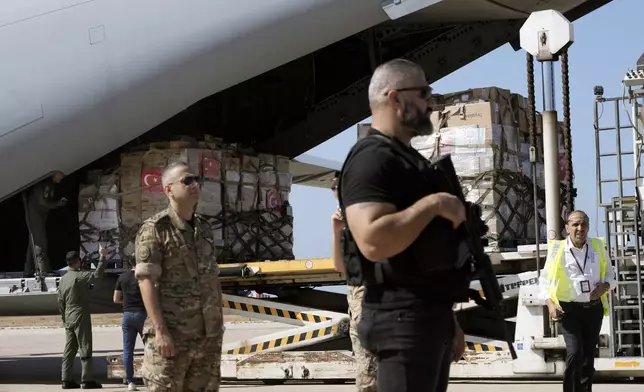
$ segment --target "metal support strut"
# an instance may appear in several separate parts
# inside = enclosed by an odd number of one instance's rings
[[[574,202],[575,192],[573,184],[574,175],[573,175],[572,152],[571,127],[570,120],[570,97],[569,76],[568,55],[568,51],[566,48],[561,55],[562,76],[563,110],[563,140],[566,165],[566,198],[565,200],[566,210],[568,214],[574,210]]]
[[[541,270],[540,251],[539,247],[540,241],[540,220],[538,204],[537,169],[536,165],[538,161],[537,152],[536,121],[535,95],[534,72],[534,57],[528,52],[526,52],[526,61],[528,89],[528,114],[529,136],[530,150],[529,150],[531,166],[531,176],[533,180],[533,194],[534,214],[536,253],[536,268],[538,277]]]

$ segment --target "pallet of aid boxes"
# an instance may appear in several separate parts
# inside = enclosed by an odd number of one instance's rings
[[[126,254],[131,253],[138,228],[142,221],[166,208],[168,203],[161,184],[161,173],[164,166],[173,161],[184,161],[202,181],[201,195],[196,211],[207,219],[211,227],[219,262],[231,262],[251,260],[276,260],[293,258],[293,221],[292,210],[288,201],[292,181],[289,171],[289,162],[287,158],[265,154],[254,156],[243,154],[233,148],[217,143],[204,143],[188,147],[181,143],[170,143],[153,145],[148,150],[121,154],[121,212],[123,231],[127,233],[124,248]]]
[[[79,209],[78,213],[80,237],[80,250],[79,254],[84,263],[97,265],[99,258],[98,248],[100,243],[108,250],[106,259],[108,268],[122,268],[121,236],[119,210],[119,178],[118,173],[111,171],[94,170],[87,173],[86,182],[79,187]]]
[[[536,166],[537,204],[540,223],[540,233],[536,237],[534,225],[534,203],[533,188],[535,181],[532,177],[529,149],[528,103],[525,97],[497,87],[488,87],[467,90],[443,95],[438,98],[438,109],[431,117],[439,135],[445,132],[462,133],[457,144],[467,148],[458,150],[465,160],[479,162],[478,175],[474,178],[469,176],[476,171],[476,164],[469,164],[470,173],[463,172],[463,184],[469,200],[486,207],[493,239],[497,243],[515,244],[533,243],[537,237],[542,240],[546,239],[543,155],[543,142],[541,130],[541,115],[536,111],[535,131],[537,138],[538,161]],[[563,125],[559,123],[560,182],[564,182],[566,169],[563,144]],[[477,154],[479,159],[467,157],[467,152]],[[562,205],[561,210],[562,218],[567,213]],[[466,149],[475,143],[475,151]],[[560,188],[563,196],[565,189],[562,183]],[[460,161],[462,157],[453,157],[455,161]]]
[[[427,137],[419,137],[412,140],[412,146],[431,160],[449,153],[453,161],[467,200],[481,206],[483,217],[490,229],[487,237],[488,245],[494,248],[512,247],[534,240],[534,230],[530,233],[529,225],[534,210],[525,207],[531,206],[533,197],[530,188],[526,186],[522,171],[520,148],[522,131],[520,127],[525,124],[525,112],[519,110],[513,103],[512,95],[508,90],[493,87],[474,89],[440,96],[438,110],[432,113],[431,118],[435,133]]]

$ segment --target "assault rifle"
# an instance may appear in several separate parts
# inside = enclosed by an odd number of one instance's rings
[[[430,164],[438,187],[459,198],[466,205],[466,220],[456,229],[463,248],[461,254],[465,256],[460,258],[458,268],[465,267],[465,263],[470,263],[472,267],[472,280],[479,279],[485,298],[483,299],[478,291],[470,289],[469,297],[478,305],[491,311],[497,316],[513,359],[517,358],[513,344],[513,340],[509,333],[503,317],[501,304],[503,297],[489,256],[485,253],[481,238],[489,229],[481,219],[481,211],[479,206],[466,201],[452,161],[450,154],[446,154]]]

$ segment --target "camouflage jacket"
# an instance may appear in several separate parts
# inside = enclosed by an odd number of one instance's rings
[[[223,324],[221,287],[218,279],[219,269],[216,259],[211,228],[202,216],[195,214],[193,221],[194,226],[180,218],[172,208],[167,209],[146,220],[139,229],[135,242],[135,257],[136,261],[135,274],[138,280],[147,276],[156,280],[156,287],[161,311],[165,322],[173,338],[177,339],[204,336],[217,336],[222,333]],[[155,333],[148,317],[143,333]]]

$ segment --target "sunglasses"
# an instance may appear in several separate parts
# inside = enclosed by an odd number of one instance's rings
[[[428,101],[432,100],[433,89],[428,86],[420,86],[416,87],[412,87],[396,89],[394,91],[400,92],[411,91],[418,91],[421,98]],[[386,96],[389,93],[385,93]]]
[[[337,191],[338,186],[337,185],[333,185],[331,188],[331,190],[335,191],[336,189]]]
[[[200,180],[199,177],[195,176],[187,176],[177,182],[183,183],[181,184],[188,186],[189,186],[196,183],[198,185],[200,184]]]

